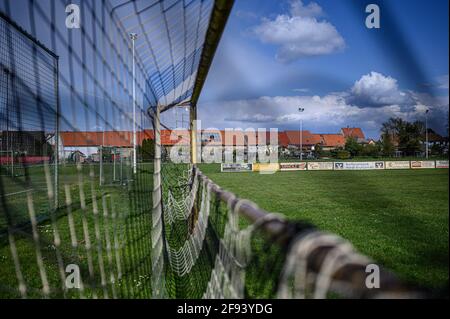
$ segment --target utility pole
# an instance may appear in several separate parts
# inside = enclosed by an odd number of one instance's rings
[[[131,32],[130,37],[132,41],[132,52],[133,56],[132,67],[132,73],[133,81],[132,85],[133,99],[133,173],[136,174],[137,172],[137,164],[136,143],[137,145],[136,136],[136,87],[135,83],[136,79],[135,72],[135,42],[137,38],[137,34],[136,33],[132,33]]]
[[[300,118],[300,161],[304,160],[303,159],[303,121],[301,117]],[[298,108],[299,112],[302,113],[306,110],[305,109],[301,107]]]

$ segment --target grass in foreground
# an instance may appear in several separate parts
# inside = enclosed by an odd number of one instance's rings
[[[284,214],[290,219],[310,221],[321,229],[338,234],[353,243],[358,250],[394,272],[402,279],[427,286],[436,287],[442,286],[448,281],[449,247],[448,173],[448,169],[384,171],[311,171],[281,172],[271,175],[263,175],[256,173],[220,173],[219,165],[201,165],[202,171],[221,187],[236,193],[239,197],[253,200],[263,209]]]

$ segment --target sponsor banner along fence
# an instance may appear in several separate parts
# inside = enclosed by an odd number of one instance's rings
[[[275,172],[279,170],[281,165],[282,164],[274,163],[256,163],[254,164],[253,165],[253,171],[256,172]]]
[[[221,172],[251,172],[253,169],[253,164],[247,163],[230,163],[228,164],[221,164]]]
[[[411,161],[411,168],[414,169],[426,169],[435,168],[435,161]]]
[[[279,166],[280,170],[283,171],[293,171],[306,170],[307,168],[307,163],[303,162],[299,162],[295,163],[280,163]]]
[[[379,161],[381,162],[334,162],[334,169],[337,170],[367,170],[380,169],[384,169],[384,162]]]
[[[387,170],[394,169],[410,169],[410,162],[408,161],[386,161],[385,164],[385,169],[389,169]]]
[[[333,162],[308,162],[307,169],[310,170],[333,170]]]
[[[449,168],[449,162],[448,160],[446,161],[436,161],[436,168]]]
[[[390,161],[352,162],[308,162],[286,163],[252,163],[241,163],[221,164],[221,172],[248,172],[252,171],[256,172],[260,172],[291,171],[318,170],[376,170],[415,169],[448,168],[449,168],[449,160],[440,160],[436,161]]]

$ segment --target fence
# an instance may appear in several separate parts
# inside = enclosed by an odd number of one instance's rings
[[[101,170],[98,162],[67,161],[65,151],[69,147],[97,147],[104,144],[117,149],[134,147],[141,142],[134,132],[143,132],[151,124],[146,111],[149,106],[164,104],[167,108],[190,99],[195,90],[205,37],[215,2],[210,0],[140,2],[113,0],[99,1],[83,0],[71,5],[65,1],[4,0],[0,2],[1,22],[0,36],[1,80],[0,94],[2,142],[1,151],[11,152],[21,159],[7,161],[18,172],[17,164],[24,168],[18,177],[7,166],[0,177],[0,197],[2,204],[0,215],[0,253],[1,258],[0,293],[1,298],[148,298],[152,296],[151,275],[151,221],[153,164],[134,160],[136,152],[110,160],[106,160]],[[110,141],[101,141],[101,132],[113,132],[120,136]],[[27,163],[31,156],[50,157],[42,163]],[[11,56],[22,63],[11,64]],[[77,136],[63,133],[79,132]]]

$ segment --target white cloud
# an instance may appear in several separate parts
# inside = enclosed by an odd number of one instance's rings
[[[245,128],[256,128],[260,127],[284,129],[298,129],[300,118],[304,121],[304,128],[314,132],[329,133],[337,133],[341,127],[349,125],[359,126],[373,138],[378,138],[379,130],[382,123],[391,117],[398,117],[409,121],[420,120],[424,119],[424,110],[430,109],[429,122],[432,127],[442,134],[446,134],[445,126],[448,112],[448,96],[434,97],[428,94],[413,92],[400,92],[396,79],[373,72],[371,74],[361,77],[349,91],[332,93],[322,96],[313,95],[307,96],[266,96],[253,99],[245,99],[206,103],[200,106],[200,119],[207,120],[208,126],[220,128],[236,127]],[[377,107],[356,105],[348,102],[348,98],[355,94],[366,97],[371,92],[377,96],[373,100],[378,103]],[[397,99],[407,99],[410,104],[401,105]],[[391,97],[383,99],[378,95],[383,91]],[[297,111],[300,106],[305,108],[305,112],[301,114]],[[380,105],[389,101],[393,104]],[[400,93],[405,93],[406,98]]]
[[[309,3],[308,5],[304,5],[302,1],[298,0],[299,1],[291,1],[290,6],[290,12],[292,16],[305,17],[319,17],[324,15],[322,8],[316,3],[314,2]]]
[[[345,42],[343,38],[332,24],[324,20],[320,20],[317,18],[323,14],[321,7],[315,3],[311,3],[306,6],[300,1],[292,1],[290,13],[279,15],[273,20],[265,18],[260,25],[256,26],[253,30],[254,34],[263,42],[280,46],[276,58],[281,62],[287,63],[297,60],[301,57],[323,55],[330,54],[342,50],[345,46]]]
[[[350,104],[361,107],[380,107],[392,105],[399,105],[401,106],[413,103],[410,93],[401,91],[398,86],[397,80],[389,76],[386,76],[377,72],[371,72],[371,73],[363,76],[353,85],[347,98],[347,102]]]

